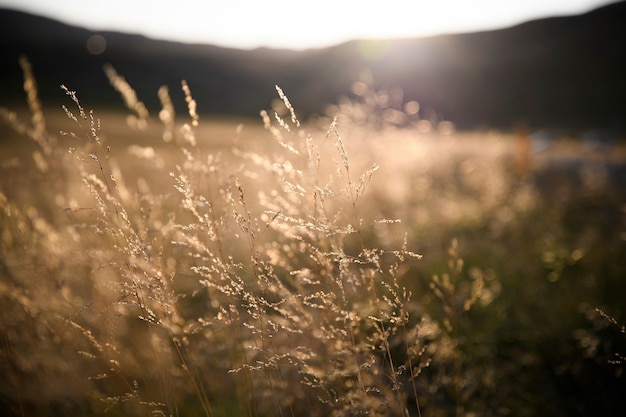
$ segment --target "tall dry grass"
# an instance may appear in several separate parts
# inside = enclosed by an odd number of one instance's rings
[[[64,85],[59,93],[67,96],[61,133],[52,133],[40,102],[30,64],[22,58],[29,118],[3,107],[0,112],[19,140],[26,141],[2,159],[0,183],[0,324],[2,331],[0,402],[6,415],[248,415],[367,416],[533,415],[540,411],[579,410],[582,404],[554,387],[570,376],[592,377],[612,389],[614,380],[584,369],[610,350],[620,352],[616,339],[599,337],[613,317],[594,308],[615,306],[592,281],[597,267],[619,258],[621,247],[610,234],[615,251],[593,251],[606,242],[588,222],[579,234],[564,224],[588,198],[620,199],[604,193],[601,174],[584,183],[583,197],[567,187],[558,187],[547,205],[536,183],[516,173],[514,145],[498,136],[453,136],[450,122],[421,118],[416,102],[404,103],[400,91],[375,91],[367,80],[354,84],[355,100],[342,99],[317,121],[304,124],[280,87],[272,110],[261,111],[262,134],[243,125],[225,133],[205,128],[189,85],[181,82],[187,112],[178,116],[167,87],[157,90],[163,108],[153,116],[123,77],[108,65],[104,71],[128,108],[124,122],[107,131],[106,116],[85,108],[77,93]],[[607,269],[606,291],[616,295],[622,287],[612,284],[620,269]],[[605,390],[606,410],[605,415],[619,408],[612,391]],[[552,367],[560,373],[546,377],[545,369]],[[619,352],[612,360],[623,366]]]
[[[240,143],[220,154],[199,145],[197,108],[187,84],[182,82],[191,121],[177,125],[166,89],[158,91],[163,103],[164,144],[157,153],[154,147],[128,147],[146,172],[130,184],[116,158],[116,150],[101,135],[98,114],[83,107],[76,92],[62,85],[69,102],[64,111],[73,126],[59,138],[47,130],[29,63],[24,59],[25,88],[32,116],[30,123],[22,123],[16,114],[4,109],[4,116],[18,132],[34,140],[34,169],[22,180],[22,191],[11,181],[4,181],[2,195],[2,284],[4,343],[4,401],[13,414],[77,411],[129,414],[282,415],[404,415],[409,407],[420,410],[415,380],[428,359],[427,347],[438,327],[427,315],[410,306],[411,295],[402,282],[409,265],[421,258],[407,247],[405,238],[393,238],[390,249],[377,246],[376,230],[402,237],[402,225],[395,219],[384,219],[365,207],[367,186],[379,167],[354,164],[335,121],[319,138],[307,133],[282,90],[276,90],[289,115],[261,113],[268,134],[261,153]],[[105,71],[130,108],[138,135],[153,120],[124,79],[108,66]]]

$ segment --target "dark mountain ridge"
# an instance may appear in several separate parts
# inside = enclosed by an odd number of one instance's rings
[[[350,87],[363,70],[369,70],[378,88],[402,88],[406,100],[417,100],[424,109],[434,109],[438,114],[465,129],[491,127],[509,129],[522,121],[533,128],[581,129],[600,128],[624,131],[626,127],[626,49],[622,46],[626,35],[626,2],[622,1],[578,16],[550,18],[529,22],[501,30],[424,38],[349,42],[329,48],[295,51],[262,48],[249,51],[149,39],[143,36],[109,32],[96,32],[106,39],[107,47],[101,55],[90,55],[85,43],[95,32],[66,25],[49,19],[9,10],[0,10],[0,106],[23,100],[18,55],[26,55],[32,62],[44,103],[53,104],[67,101],[58,85],[63,84],[76,91],[87,108],[121,103],[119,96],[110,86],[102,70],[104,63],[110,63],[127,79],[150,109],[158,110],[157,90],[162,85],[168,85],[175,102],[182,112],[184,101],[179,87],[182,78],[188,81],[201,113],[228,115],[257,115],[276,95],[273,85],[280,84],[302,116],[323,112],[325,104],[336,102],[339,96],[350,94]]]

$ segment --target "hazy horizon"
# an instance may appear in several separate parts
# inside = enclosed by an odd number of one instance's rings
[[[179,0],[173,8],[170,2],[154,1],[140,1],[126,2],[119,0],[95,3],[76,0],[65,0],[53,3],[45,0],[0,0],[0,7],[23,11],[57,20],[61,22],[95,31],[114,31],[144,35],[151,38],[189,43],[202,43],[241,49],[251,49],[259,47],[280,48],[300,50],[325,47],[356,39],[376,39],[431,36],[448,33],[461,33],[504,28],[535,19],[580,14],[614,2],[605,0],[557,0],[547,1],[533,0],[504,2],[492,1],[482,2],[481,7],[459,0],[445,0],[430,4],[418,4],[412,1],[388,0],[383,9],[379,1],[340,1],[320,0],[314,3],[306,2],[264,3],[241,0],[225,2],[210,7],[191,0]]]

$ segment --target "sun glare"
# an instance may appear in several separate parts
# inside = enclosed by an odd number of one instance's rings
[[[109,30],[140,34],[159,39],[169,39],[194,43],[205,43],[246,49],[260,47],[302,49],[326,47],[350,40],[426,36],[447,33],[456,33],[505,27],[528,20],[547,16],[580,13],[611,1],[609,0],[525,0],[504,2],[495,0],[486,0],[478,3],[459,0],[442,0],[435,2],[400,0],[360,0],[319,0],[315,2],[276,2],[272,3],[243,0],[219,1],[205,5],[193,0],[179,0],[175,2],[161,2],[110,0],[106,2],[88,2],[77,0],[63,0],[63,7],[58,7],[58,3],[44,0],[0,0],[4,7],[13,7],[50,17],[75,25],[98,31]]]

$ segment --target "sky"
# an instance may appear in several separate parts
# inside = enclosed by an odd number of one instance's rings
[[[353,0],[262,0],[225,0],[217,2],[209,0],[9,0],[0,0],[0,7],[22,10],[95,31],[110,30],[144,35],[151,38],[196,43],[205,43],[243,49],[262,47],[295,49],[322,48],[355,39],[391,38],[428,36],[447,33],[460,33],[503,28],[537,18],[579,14],[613,2],[613,0]]]

